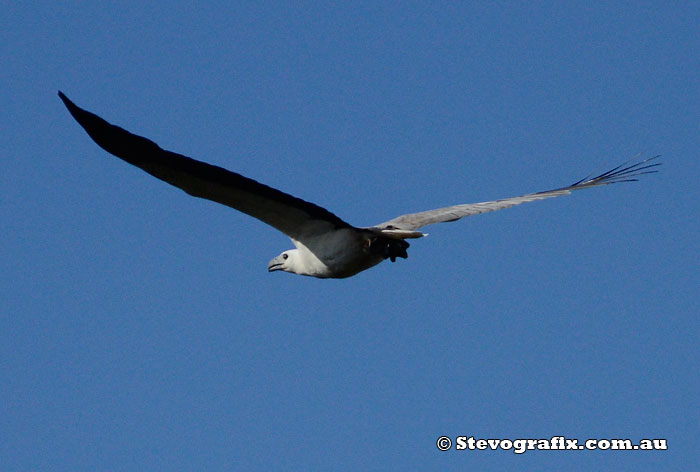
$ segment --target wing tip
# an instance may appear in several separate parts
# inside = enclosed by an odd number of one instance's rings
[[[84,115],[86,112],[79,107],[68,98],[63,92],[59,90],[58,95],[61,100],[70,113],[79,123],[83,124],[80,118],[79,120],[79,115]]]
[[[65,105],[68,106],[69,104],[73,105],[72,101],[60,90],[58,90],[58,95]]]
[[[647,174],[657,173],[660,171],[654,168],[662,165],[662,162],[652,162],[661,157],[659,154],[648,158],[640,160],[631,159],[613,168],[594,177],[588,176],[567,187],[571,189],[587,188],[617,183],[630,182],[639,181],[637,177]]]

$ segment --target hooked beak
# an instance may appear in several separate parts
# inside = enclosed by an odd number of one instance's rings
[[[276,271],[278,270],[282,270],[282,268],[284,260],[281,255],[274,258],[269,262],[268,267],[268,272]]]

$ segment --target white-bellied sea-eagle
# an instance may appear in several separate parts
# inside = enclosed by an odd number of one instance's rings
[[[660,163],[655,160],[658,156],[643,160],[630,161],[595,177],[588,177],[566,187],[487,202],[455,205],[401,216],[371,227],[355,227],[323,208],[233,172],[161,148],[154,142],[131,133],[77,106],[60,91],[60,97],[70,113],[98,145],[106,151],[191,195],[221,203],[261,220],[290,237],[296,249],[287,250],[269,262],[268,271],[280,270],[297,274],[322,278],[347,278],[372,267],[387,259],[406,258],[409,244],[405,239],[418,238],[426,235],[418,230],[430,224],[455,221],[464,217],[502,209],[528,202],[565,195],[577,190],[622,182],[636,181],[639,175],[655,172]]]

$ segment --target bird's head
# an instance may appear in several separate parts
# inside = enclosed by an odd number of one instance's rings
[[[297,259],[299,255],[297,249],[293,249],[282,252],[279,256],[272,259],[269,263],[268,268],[268,272],[276,271],[281,270],[288,272],[297,273],[296,266]]]

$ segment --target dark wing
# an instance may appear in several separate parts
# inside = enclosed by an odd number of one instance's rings
[[[325,209],[314,204],[295,197],[223,168],[205,163],[182,155],[161,149],[156,143],[111,124],[96,115],[78,107],[59,91],[60,97],[71,114],[101,148],[125,161],[142,169],[155,177],[179,188],[191,195],[221,203],[257,218],[299,241],[341,228],[353,227]]]
[[[450,206],[422,212],[403,215],[375,226],[382,229],[390,227],[406,231],[413,231],[431,224],[454,221],[464,217],[507,208],[524,203],[570,194],[572,191],[623,182],[637,181],[640,175],[658,172],[653,168],[662,164],[658,162],[650,163],[660,156],[656,156],[636,163],[629,161],[596,177],[587,177],[569,186],[515,197],[486,202]]]

